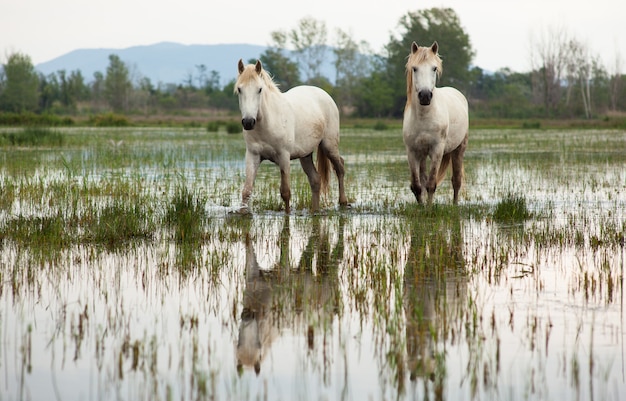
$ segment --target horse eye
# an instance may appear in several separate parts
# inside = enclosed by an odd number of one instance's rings
[[[433,68],[433,72],[437,72],[438,69],[437,66],[434,66]]]
[[[240,95],[241,92],[241,88],[239,87],[238,86],[237,90]]]
[[[413,69],[413,72],[417,72],[418,68],[416,67],[411,68]]]
[[[262,88],[259,88],[258,93],[260,94],[262,90]]]

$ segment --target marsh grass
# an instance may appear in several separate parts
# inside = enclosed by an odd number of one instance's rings
[[[13,132],[2,133],[0,137],[1,138],[0,145],[4,143],[13,146],[28,146],[32,147],[37,146],[53,146],[58,147],[63,145],[65,141],[65,136],[60,131],[45,127],[35,127],[26,127],[19,131]]]
[[[357,129],[343,131],[341,150],[346,159],[347,196],[358,205],[345,209],[337,208],[335,188],[318,214],[309,214],[310,187],[297,161],[292,168],[292,214],[284,217],[277,166],[265,162],[256,181],[253,216],[230,214],[243,186],[243,141],[235,136],[198,129],[182,130],[125,128],[105,130],[68,130],[70,138],[60,150],[21,146],[6,153],[0,177],[0,277],[4,327],[10,327],[0,352],[10,356],[32,349],[32,370],[17,384],[10,379],[21,358],[8,358],[2,369],[8,399],[45,387],[47,397],[52,388],[41,375],[59,377],[61,399],[76,388],[103,400],[129,393],[152,399],[273,399],[285,394],[303,399],[478,399],[520,394],[535,400],[547,396],[610,398],[624,386],[612,349],[623,342],[620,336],[624,238],[623,134],[553,132],[534,129],[474,132],[468,150],[466,191],[459,205],[451,205],[449,183],[443,183],[433,205],[417,205],[411,195],[400,128],[390,126],[387,130]],[[266,306],[279,330],[260,373],[236,371],[233,349],[242,325],[242,304],[246,296],[247,240],[252,244],[266,280],[271,300]],[[115,394],[77,382],[73,368],[94,372],[94,381],[115,385]],[[509,190],[521,179],[532,183],[524,198]],[[45,257],[44,263],[32,263],[32,255]]]
[[[51,216],[32,216],[28,217],[20,215],[8,221],[0,234],[0,238],[10,239],[23,246],[31,246],[38,249],[46,249],[44,248],[59,249],[65,248],[71,244],[71,237],[67,234],[68,229],[66,220],[61,214],[56,214]]]
[[[413,222],[424,220],[430,224],[444,222],[457,221],[460,219],[470,219],[483,220],[491,214],[491,208],[487,205],[483,203],[467,203],[456,205],[445,203],[436,203],[429,205],[419,204],[415,202],[410,202],[406,203],[401,203],[393,206],[392,213],[406,218]]]
[[[134,241],[145,240],[150,240],[154,238],[156,227],[156,221],[148,206],[143,201],[133,202],[127,202],[120,200],[114,200],[112,203],[106,206],[97,214],[92,222],[84,227],[85,231],[85,239],[90,243],[103,245],[108,248],[114,248],[122,246]]]
[[[168,205],[165,216],[165,223],[169,226],[173,228],[176,242],[188,242],[200,240],[204,237],[203,229],[207,214],[205,209],[205,205],[207,201],[206,197],[198,193],[191,193],[185,184],[180,184],[170,204]]]
[[[10,211],[12,207],[16,194],[16,187],[15,183],[5,178],[0,184],[0,211]]]
[[[153,198],[147,196],[140,182],[115,179],[98,182],[75,179],[73,173],[68,173],[49,180],[38,179],[6,180],[2,187],[1,205],[6,212],[5,224],[0,224],[1,237],[24,246],[37,248],[60,249],[79,244],[92,245],[102,245],[109,248],[119,247],[134,241],[149,240],[154,238],[158,221],[158,212],[154,205]],[[15,210],[17,214],[11,214]]]
[[[526,198],[521,195],[509,193],[504,196],[504,198],[497,203],[493,212],[493,219],[498,222],[511,223],[519,223],[531,218],[532,214],[528,207]]]

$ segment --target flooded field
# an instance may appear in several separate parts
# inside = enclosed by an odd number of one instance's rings
[[[622,400],[626,395],[626,365],[623,276],[626,265],[626,132],[605,130],[472,130],[465,161],[466,180],[458,206],[453,206],[449,179],[437,189],[433,206],[417,206],[409,187],[409,173],[400,130],[344,129],[340,149],[346,161],[346,188],[351,208],[339,209],[334,176],[320,214],[309,214],[310,189],[298,162],[292,164],[292,214],[283,214],[277,166],[262,163],[253,197],[251,217],[231,213],[238,208],[243,180],[244,143],[241,136],[190,128],[55,129],[38,133],[52,139],[42,142],[21,140],[28,130],[0,129],[0,400],[558,400]]]

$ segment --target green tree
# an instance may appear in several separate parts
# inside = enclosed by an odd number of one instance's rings
[[[203,87],[206,94],[210,94],[216,91],[220,91],[220,84],[221,78],[219,72],[215,70],[211,70],[208,77],[205,80],[204,85]]]
[[[104,76],[101,71],[96,71],[93,75],[93,80],[91,84],[91,98],[93,107],[96,112],[102,109],[104,105],[104,85],[105,80]]]
[[[533,116],[536,111],[535,107],[532,103],[532,94],[531,73],[522,74],[513,72],[508,68],[502,69],[492,74],[486,74],[478,67],[472,68],[473,80],[470,103],[473,114],[481,117],[512,118],[528,118]]]
[[[386,60],[380,57],[373,56],[373,70],[368,76],[360,78],[354,91],[355,95],[355,100],[354,105],[356,109],[356,115],[363,117],[387,117],[393,114],[397,114],[390,106],[394,101],[396,95],[389,84],[389,79],[386,71],[384,67]],[[399,112],[403,111],[400,108]]]
[[[222,90],[214,90],[209,96],[208,105],[212,107],[234,111],[238,110],[238,98],[234,94],[235,79],[233,79],[227,83]]]
[[[128,110],[129,105],[130,93],[132,89],[132,85],[129,76],[129,70],[125,63],[116,54],[111,54],[109,57],[109,64],[104,82],[104,96],[112,110],[116,112],[123,112]]]
[[[7,111],[18,112],[24,112],[28,111],[33,112],[37,110],[39,101],[39,77],[35,70],[30,57],[21,53],[14,53],[9,55],[6,64],[3,65],[3,75],[0,80],[0,109]]]
[[[53,109],[55,102],[58,102],[60,98],[60,86],[56,74],[52,73],[47,76],[40,74],[39,81],[39,110],[43,112],[49,112]]]
[[[138,108],[143,110],[146,113],[154,112],[156,108],[158,102],[157,95],[157,91],[151,81],[148,77],[143,77],[139,79],[137,88],[133,91],[134,95],[134,103]]]
[[[453,86],[465,93],[469,88],[471,79],[470,65],[475,53],[470,43],[469,35],[465,32],[455,11],[450,8],[432,8],[408,13],[399,20],[399,39],[393,35],[386,47],[388,62],[387,68],[391,80],[390,84],[397,95],[392,106],[393,110],[403,110],[403,106],[406,99],[406,84],[405,65],[413,40],[422,46],[430,46],[434,41],[438,42],[440,55],[443,61],[443,75],[437,86]]]
[[[60,70],[57,72],[58,78],[60,95],[59,93],[61,104],[69,111],[76,111],[78,102],[84,100],[88,99],[89,94],[89,90],[79,69],[74,71],[72,71],[68,76],[65,70]]]

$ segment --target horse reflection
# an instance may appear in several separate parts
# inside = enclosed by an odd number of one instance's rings
[[[467,278],[463,253],[463,239],[460,222],[457,218],[450,222],[433,222],[429,230],[424,230],[425,224],[413,225],[410,250],[404,275],[404,305],[406,320],[407,367],[412,381],[419,377],[435,380],[438,361],[436,350],[437,343],[444,342],[454,338],[457,333],[456,323],[462,322],[463,306],[467,297]]]
[[[237,368],[240,373],[246,368],[253,368],[257,375],[260,371],[262,362],[273,342],[280,335],[283,328],[292,327],[295,333],[306,331],[308,347],[313,350],[315,327],[326,327],[324,322],[331,319],[339,311],[341,302],[338,288],[337,267],[343,256],[343,221],[340,221],[338,240],[331,251],[328,229],[321,221],[321,217],[313,217],[313,227],[297,266],[290,266],[290,225],[289,216],[285,216],[279,239],[280,253],[279,261],[274,268],[262,269],[258,262],[253,242],[248,233],[246,237],[246,284],[243,296],[243,307],[236,348]]]

